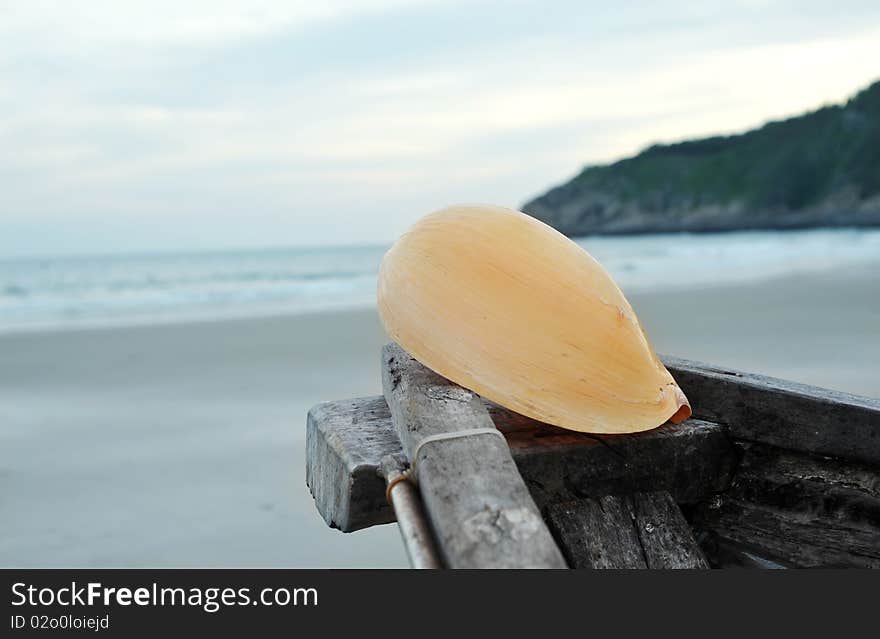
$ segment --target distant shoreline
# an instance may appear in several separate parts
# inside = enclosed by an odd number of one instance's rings
[[[370,308],[375,302],[377,272],[387,247],[278,252],[195,253],[170,256],[141,256],[0,263],[0,333],[27,333],[123,326],[173,324],[275,316],[308,315],[318,312]],[[623,236],[591,236],[572,239],[599,261],[627,295],[655,291],[671,292],[759,282],[792,275],[803,275],[874,265],[880,269],[880,229],[847,229],[788,231],[748,231],[725,233],[632,234]]]
[[[863,223],[820,224],[798,223],[775,225],[722,226],[715,228],[706,225],[693,228],[678,228],[658,227],[647,230],[641,229],[602,230],[584,235],[568,235],[572,239],[584,239],[592,237],[634,236],[649,235],[699,235],[722,234],[744,232],[770,232],[838,230],[869,230],[880,229],[880,221],[867,221]]]
[[[738,134],[688,140],[672,144],[656,144],[631,157],[609,164],[588,166],[570,180],[525,203],[522,209],[566,234],[642,232],[660,233],[669,231],[716,232],[735,230],[870,227],[880,226],[880,155],[875,151],[880,143],[880,80],[862,90],[842,104],[830,105],[802,115],[770,123]]]
[[[180,258],[193,255],[222,257],[236,255],[247,255],[257,253],[278,255],[327,251],[386,251],[391,245],[391,241],[386,243],[271,246],[202,248],[190,250],[182,248],[96,253],[44,254],[27,254],[7,256],[0,256],[0,268],[6,265],[28,262],[57,262],[72,261]],[[592,233],[568,235],[570,239],[577,241],[591,238],[666,235],[703,235],[757,232],[788,232],[833,230],[838,231],[880,230],[880,222],[859,224],[813,224],[773,226],[754,226],[722,228],[670,229],[666,227],[649,230],[599,230]]]
[[[215,326],[225,324],[237,325],[250,322],[305,321],[322,317],[326,318],[362,314],[371,316],[376,314],[374,302],[370,301],[360,304],[344,305],[334,308],[274,309],[256,310],[243,308],[236,312],[213,314],[207,311],[200,314],[159,317],[139,317],[89,322],[62,322],[31,327],[0,328],[0,341],[26,337],[72,333],[91,333],[162,330],[184,327]],[[821,287],[822,283],[830,280],[856,283],[863,280],[875,281],[880,264],[880,255],[875,262],[856,266],[846,266],[803,273],[777,275],[755,280],[689,284],[683,279],[680,286],[671,290],[650,291],[646,289],[623,292],[634,301],[644,297],[695,295],[727,291],[735,294],[756,287],[778,287],[783,289],[787,286],[809,287],[811,280]]]

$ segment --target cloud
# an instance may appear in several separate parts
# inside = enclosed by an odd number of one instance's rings
[[[374,11],[388,10],[406,3],[411,5],[413,0],[323,0],[316,2],[305,0],[194,0],[127,0],[123,5],[113,0],[85,0],[78,2],[43,0],[28,0],[27,2],[9,3],[0,8],[0,34],[44,35],[47,41],[66,43],[77,42],[100,46],[108,43],[124,43],[129,46],[161,46],[170,44],[201,45],[258,37],[263,35],[301,29],[317,23]]]
[[[836,6],[745,2],[687,6],[645,3],[628,11],[598,3],[495,2],[458,4],[385,2],[299,3],[149,3],[33,3],[20,3],[0,16],[0,87],[0,145],[12,151],[0,157],[0,222],[20,231],[0,235],[0,251],[43,252],[75,235],[80,252],[135,245],[112,234],[130,232],[144,248],[161,248],[171,235],[199,245],[355,242],[387,241],[417,216],[449,202],[481,200],[516,205],[588,163],[613,160],[655,142],[738,130],[843,98],[875,78],[880,38],[880,8],[871,3]],[[165,228],[184,219],[193,232]],[[75,223],[96,229],[96,233],[70,232]]]

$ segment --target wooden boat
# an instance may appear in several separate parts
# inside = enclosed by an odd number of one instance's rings
[[[492,404],[421,366],[396,344],[382,349],[383,396],[320,403],[309,412],[307,424],[307,481],[319,511],[329,526],[348,532],[396,520],[414,567],[723,568],[880,567],[880,401],[670,357],[661,358],[691,401],[693,418],[636,434],[599,436],[566,431],[542,424]]]

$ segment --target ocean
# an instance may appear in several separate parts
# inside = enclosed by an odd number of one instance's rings
[[[291,314],[369,307],[374,303],[376,274],[387,245],[350,247],[312,248],[55,258],[0,259],[0,332],[120,325],[129,325]],[[581,238],[576,241],[599,260],[627,293],[714,286],[719,284],[748,282],[792,274],[823,271],[880,261],[880,230],[820,229],[799,231],[626,236]]]

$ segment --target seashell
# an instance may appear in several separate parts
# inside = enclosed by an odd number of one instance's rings
[[[683,392],[657,357],[627,299],[603,267],[582,248],[551,227],[523,213],[495,206],[465,205],[443,209],[422,218],[392,246],[383,259],[378,278],[378,309],[388,335],[428,368],[502,406],[542,422],[577,431],[595,433],[626,433],[648,430],[669,421],[678,422],[690,417],[690,407]]]

